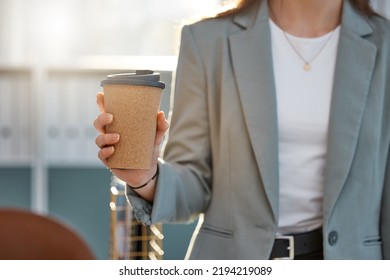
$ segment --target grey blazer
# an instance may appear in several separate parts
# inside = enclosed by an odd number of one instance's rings
[[[174,104],[168,143],[165,148],[164,160],[160,160],[160,171],[154,204],[150,205],[128,189],[128,197],[135,210],[135,216],[146,224],[155,223],[186,222],[201,216],[190,247],[188,257],[192,259],[268,259],[273,245],[278,223],[278,135],[275,88],[271,52],[267,1],[263,1],[259,8],[233,16],[206,20],[186,26],[182,30],[180,52],[175,81]],[[390,259],[390,169],[389,165],[390,121],[390,23],[379,17],[366,18],[357,13],[348,1],[344,1],[342,22],[331,107],[323,205],[323,217],[324,253],[325,259]]]

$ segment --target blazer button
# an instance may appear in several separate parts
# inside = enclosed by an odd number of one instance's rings
[[[335,231],[333,231],[329,233],[328,238],[329,245],[333,246],[337,243],[338,239],[338,233]]]

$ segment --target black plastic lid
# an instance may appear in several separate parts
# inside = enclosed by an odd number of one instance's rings
[[[158,87],[164,89],[165,85],[160,79],[160,74],[154,72],[150,70],[136,70],[136,73],[128,73],[108,75],[105,80],[101,81],[100,86],[109,85],[114,85],[112,84],[119,85],[142,85],[147,86]]]

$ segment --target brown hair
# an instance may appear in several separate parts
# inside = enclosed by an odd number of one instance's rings
[[[233,2],[236,2],[236,6],[233,8],[218,14],[218,16],[223,16],[232,15],[249,8],[254,4],[259,2],[263,0],[236,0]],[[370,16],[377,15],[377,14],[372,8],[370,4],[370,0],[348,0],[357,11],[366,16]]]

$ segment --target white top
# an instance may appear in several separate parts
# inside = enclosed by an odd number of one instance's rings
[[[324,170],[327,148],[327,140],[330,106],[337,49],[340,27],[331,32],[320,37],[312,38],[300,38],[285,33],[274,23],[270,19],[272,50],[277,99],[279,138],[279,164],[280,190],[279,213],[279,225],[278,234],[298,233],[312,230],[322,226],[322,206]],[[297,52],[307,61],[311,62],[311,70],[304,71],[304,63]],[[288,36],[290,43],[285,37]],[[294,45],[295,49],[290,44]]]

